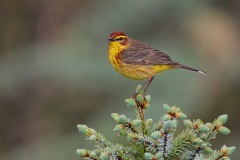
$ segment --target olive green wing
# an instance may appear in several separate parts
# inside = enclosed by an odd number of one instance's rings
[[[171,60],[171,58],[167,55],[158,50],[151,48],[147,45],[147,44],[132,40],[130,44],[131,44],[130,47],[122,52],[121,57],[123,62],[128,64],[143,65],[178,65],[178,63]]]

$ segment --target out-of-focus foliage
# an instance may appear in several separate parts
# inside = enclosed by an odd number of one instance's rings
[[[145,116],[159,117],[157,105],[166,103],[171,105],[178,104],[191,118],[202,117],[203,121],[209,121],[218,115],[225,113],[229,115],[228,126],[232,132],[231,136],[223,137],[214,142],[218,149],[222,144],[238,146],[240,141],[239,136],[240,132],[238,115],[239,111],[240,80],[240,42],[240,2],[236,0],[222,0],[180,1],[176,0],[154,1],[133,0],[129,1],[105,0],[94,1],[72,0],[51,1],[23,0],[17,1],[1,0],[0,5],[0,124],[1,128],[0,137],[0,159],[33,159],[38,160],[47,159],[79,159],[74,153],[76,148],[87,145],[84,141],[80,144],[81,138],[75,131],[75,126],[80,122],[91,126],[113,141],[117,141],[109,131],[114,124],[110,120],[108,115],[113,112],[127,113],[127,117],[132,115],[123,106],[121,100],[127,95],[131,96],[135,85],[143,82],[124,78],[113,69],[107,59],[108,35],[114,31],[123,31],[132,38],[148,43],[149,45],[170,55],[172,59],[193,67],[201,69],[207,72],[209,76],[204,76],[185,71],[175,70],[164,73],[156,77],[148,90],[156,101],[152,105],[156,107]],[[233,160],[240,156],[239,152],[233,153]]]

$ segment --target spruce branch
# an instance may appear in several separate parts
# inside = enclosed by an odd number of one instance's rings
[[[223,125],[227,122],[228,116],[226,115],[222,115],[212,122],[205,123],[199,119],[191,121],[187,117],[180,109],[174,106],[163,105],[165,113],[159,120],[157,123],[153,124],[153,120],[151,118],[145,119],[145,112],[150,108],[150,104],[151,97],[148,95],[144,95],[143,91],[138,91],[141,86],[137,86],[136,96],[135,96],[125,100],[127,106],[134,108],[137,114],[135,119],[130,119],[123,114],[113,113],[111,115],[112,119],[117,123],[113,131],[117,133],[117,135],[125,137],[130,143],[129,148],[120,144],[114,144],[109,141],[101,134],[85,125],[76,125],[81,133],[85,134],[87,140],[93,142],[96,149],[92,150],[80,149],[77,150],[77,154],[84,159],[99,160],[143,160],[141,159],[150,160],[169,160],[179,158],[182,160],[228,160],[231,154],[235,151],[235,147],[228,147],[224,145],[220,150],[213,150],[212,147],[211,140],[216,138],[217,134],[229,134],[230,130]],[[176,129],[179,121],[183,121],[185,129],[177,135],[175,135]]]

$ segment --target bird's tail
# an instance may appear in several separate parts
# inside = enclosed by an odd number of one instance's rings
[[[202,74],[207,75],[207,73],[203,71],[196,69],[183,65],[179,64],[178,66],[177,64],[177,68],[188,70]]]

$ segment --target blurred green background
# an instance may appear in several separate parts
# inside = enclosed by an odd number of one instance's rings
[[[133,94],[137,84],[141,84],[145,81],[137,81],[125,78],[114,70],[108,60],[107,54],[109,34],[114,31],[123,31],[130,37],[146,43],[170,55],[172,59],[207,72],[207,76],[181,70],[173,70],[163,73],[155,78],[148,91],[152,95],[151,109],[146,113],[146,117],[150,117],[157,121],[162,114],[162,104],[176,105],[191,119],[201,118],[205,122],[212,121],[220,115],[225,113],[229,115],[229,119],[226,125],[231,131],[230,135],[224,136],[220,135],[213,142],[213,149],[219,149],[223,145],[240,147],[240,120],[239,116],[240,108],[240,0],[212,0],[190,1],[168,0],[154,1],[134,0],[130,1],[108,0],[91,1],[77,0],[43,0],[39,1],[35,0],[0,0],[0,123],[0,160],[24,160],[28,159],[41,160],[50,160],[55,159],[62,160],[79,159],[74,151],[79,148],[84,148],[92,149],[92,145],[85,140],[83,135],[78,133],[77,124],[85,124],[104,134],[109,140],[128,144],[124,138],[116,136],[112,130],[115,125],[110,115],[113,111],[131,117],[135,117],[135,111],[125,106],[124,99],[129,97]],[[231,158],[235,159],[240,156],[239,147]]]

